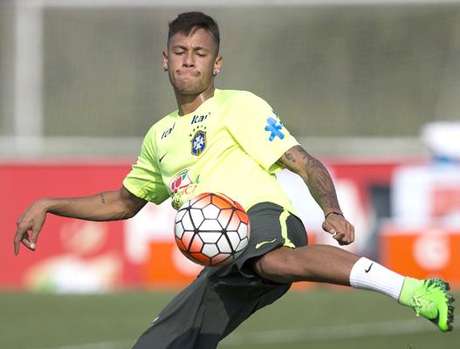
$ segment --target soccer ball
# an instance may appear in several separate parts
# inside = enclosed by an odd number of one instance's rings
[[[184,255],[191,260],[199,264],[207,266],[227,265],[234,261],[245,249],[248,245],[249,233],[249,218],[241,205],[222,194],[208,193],[202,193],[196,197],[185,202],[180,208],[177,213],[175,221],[175,238],[177,245]]]

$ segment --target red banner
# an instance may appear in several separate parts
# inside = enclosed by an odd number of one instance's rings
[[[16,230],[16,221],[25,208],[36,199],[43,197],[81,196],[96,193],[102,189],[117,189],[129,168],[126,163],[113,165],[63,164],[5,164],[0,166],[0,196],[1,231],[0,258],[3,264],[0,274],[0,287],[5,288],[49,289],[66,292],[66,287],[75,291],[93,291],[111,289],[127,283],[138,283],[140,279],[136,274],[136,270],[124,259],[123,244],[123,223],[119,222],[105,223],[98,223],[67,219],[49,215],[39,239],[37,252],[31,252],[22,247],[19,257],[14,257],[12,241]]]
[[[132,219],[121,222],[88,222],[49,215],[40,236],[37,251],[33,253],[22,247],[20,255],[15,257],[13,253],[13,239],[16,228],[16,221],[25,208],[40,197],[75,197],[93,194],[108,190],[117,190],[130,167],[129,162],[111,163],[86,163],[44,163],[0,164],[0,258],[3,264],[0,274],[0,288],[43,290],[58,292],[102,292],[123,287],[182,287],[193,279],[201,268],[185,258],[176,247],[173,238],[173,224],[175,212],[167,202],[159,206],[148,205]],[[392,174],[398,163],[336,163],[331,166],[343,195],[345,206],[350,207],[353,202],[360,208],[357,212],[364,216],[368,205],[367,188],[371,185],[390,185]],[[400,248],[385,237],[385,261],[402,272],[404,268],[394,262]],[[446,199],[435,207],[443,208],[447,202],[455,201],[455,194],[451,200],[450,189]],[[307,227],[310,232],[316,227]],[[321,237],[317,242],[324,243]]]

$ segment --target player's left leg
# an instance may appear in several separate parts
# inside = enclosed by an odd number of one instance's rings
[[[172,300],[137,341],[132,349],[215,349],[220,341],[257,310],[274,302],[287,292],[290,287],[290,283],[274,283],[264,279],[255,273],[251,266],[253,260],[274,249],[285,244],[288,239],[291,246],[304,246],[307,242],[307,236],[301,221],[297,218],[288,214],[281,206],[270,203],[258,203],[248,211],[251,223],[251,238],[248,246],[235,263],[221,267],[206,267],[195,281]]]
[[[268,282],[256,276],[250,279],[243,275],[235,268],[228,268],[223,276],[221,269],[206,268],[196,280],[174,298],[160,313],[153,321],[151,325],[139,338],[132,349],[215,349],[220,341],[257,310],[273,302],[286,293],[290,285],[281,285]]]
[[[419,280],[403,276],[379,264],[364,257],[360,257],[341,249],[332,246],[322,245],[313,245],[294,249],[282,247],[268,253],[256,261],[253,266],[255,271],[262,277],[277,282],[311,281],[324,282],[342,285],[348,285],[356,288],[372,290],[390,296],[401,303],[414,309],[416,313],[435,323],[442,332],[452,330],[454,305],[453,307],[453,298],[448,292],[449,287],[447,283],[439,279]]]

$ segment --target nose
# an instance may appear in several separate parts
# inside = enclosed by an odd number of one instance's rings
[[[190,67],[194,67],[194,61],[193,52],[188,51],[184,56],[183,65],[183,66],[188,68]]]

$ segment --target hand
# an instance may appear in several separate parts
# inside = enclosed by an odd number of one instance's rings
[[[46,212],[47,214],[46,206],[42,200],[40,200],[32,204],[20,217],[17,222],[17,227],[16,234],[14,240],[14,251],[15,255],[19,255],[20,245],[21,243],[29,249],[35,252],[38,237],[46,218]]]
[[[353,225],[346,220],[344,216],[334,213],[330,213],[327,217],[325,221],[323,222],[322,227],[325,231],[329,233],[338,241],[339,245],[346,245],[351,244],[354,240],[354,229]]]

